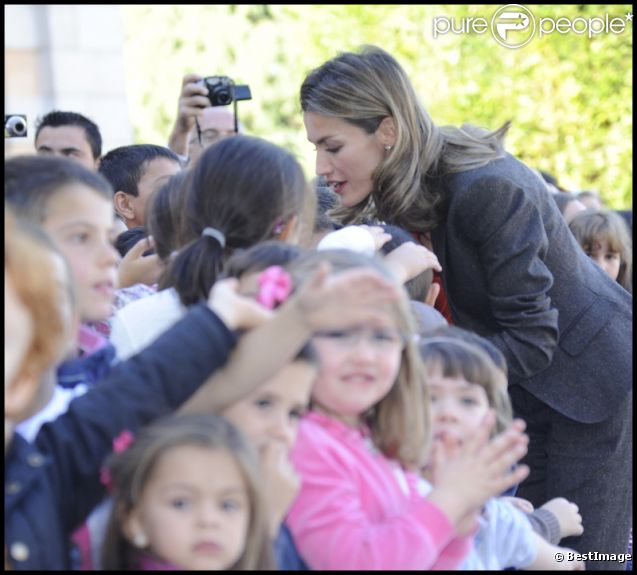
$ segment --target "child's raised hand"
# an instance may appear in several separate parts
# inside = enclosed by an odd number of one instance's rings
[[[216,281],[211,289],[208,300],[208,305],[231,330],[247,330],[258,326],[269,320],[272,316],[273,312],[269,310],[251,298],[243,296],[238,293],[239,281],[235,278],[229,278]]]
[[[124,288],[139,283],[151,286],[156,283],[164,267],[157,254],[153,254],[144,256],[144,252],[154,247],[154,241],[151,235],[139,240],[126,254],[120,261],[118,269],[118,288]]]
[[[291,300],[297,307],[306,326],[312,331],[346,328],[357,324],[381,321],[386,318],[386,313],[379,306],[399,299],[400,295],[398,287],[390,280],[385,278],[375,270],[367,268],[357,268],[333,274],[329,273],[331,267],[326,263],[322,263],[311,279],[301,286]]]
[[[459,446],[455,440],[448,434],[438,434],[434,438],[430,452],[428,461],[423,473],[424,477],[430,481],[434,485],[438,483],[438,471],[444,468],[447,461],[453,459],[457,454]]]
[[[434,489],[428,497],[445,512],[456,527],[460,526],[467,515],[480,510],[486,501],[523,480],[528,474],[528,466],[521,465],[512,470],[512,466],[526,454],[528,438],[523,432],[525,426],[523,421],[515,420],[507,430],[489,441],[489,435],[495,421],[494,410],[489,410],[478,431],[454,452],[450,454],[448,449],[439,449],[433,475]]]
[[[560,527],[560,532],[561,538],[572,536],[578,536],[582,534],[584,530],[582,523],[582,518],[579,512],[578,506],[562,497],[558,497],[550,500],[541,506],[542,509],[546,509],[553,513],[558,520]]]
[[[439,272],[443,270],[437,257],[434,253],[422,245],[412,242],[405,242],[386,255],[384,261],[392,270],[397,279],[403,283],[410,280],[429,269],[433,269]]]
[[[385,232],[383,228],[379,226],[359,225],[358,227],[365,229],[371,234],[374,240],[375,246],[376,251],[380,250],[386,243],[390,241],[392,237],[389,233]]]
[[[489,441],[483,451],[484,461],[490,465],[490,469],[496,479],[493,484],[495,491],[490,497],[496,496],[524,480],[530,471],[527,465],[516,465],[512,471],[511,469],[528,451],[528,437],[524,432],[526,425],[524,421],[516,418],[507,429]]]
[[[276,535],[287,512],[299,491],[301,484],[301,479],[290,460],[288,449],[282,442],[268,441],[260,449],[261,470],[263,474],[263,493],[265,493],[269,514],[271,533]]]

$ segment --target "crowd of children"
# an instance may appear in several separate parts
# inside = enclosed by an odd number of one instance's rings
[[[77,114],[53,113],[39,130],[38,155],[5,159],[5,569],[24,570],[100,569],[115,570],[424,570],[580,569],[595,567],[569,545],[588,528],[576,504],[557,496],[537,507],[513,494],[531,471],[522,461],[529,447],[524,421],[513,416],[505,356],[485,337],[449,324],[435,307],[443,289],[435,277],[443,270],[437,257],[406,230],[370,219],[358,227],[338,221],[338,197],[320,181],[309,185],[294,155],[263,139],[242,135],[226,136],[201,151],[183,168],[188,146],[175,151],[156,145],[124,146],[88,163],[53,156],[59,130],[86,131],[87,151],[95,130]],[[584,251],[622,288],[632,294],[632,240],[623,220],[607,209],[588,208],[568,218],[571,232]],[[182,100],[203,95],[186,76]],[[600,489],[612,489],[612,478],[603,478]]]

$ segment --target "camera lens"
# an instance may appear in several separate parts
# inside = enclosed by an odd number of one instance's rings
[[[216,97],[217,102],[221,105],[226,105],[231,103],[232,99],[231,95],[229,91],[225,89],[221,90],[218,90],[215,95]]]
[[[26,117],[18,115],[14,115],[12,116],[5,116],[5,137],[25,137],[27,133]]]

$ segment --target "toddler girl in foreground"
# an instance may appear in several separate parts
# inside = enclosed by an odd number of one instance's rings
[[[258,484],[258,461],[256,453],[238,429],[221,417],[213,415],[180,415],[169,417],[143,429],[131,447],[114,456],[109,467],[114,489],[113,496],[114,504],[103,552],[105,569],[114,570],[140,569],[147,570],[181,569],[186,570],[267,569],[272,567],[271,546],[268,535],[267,518]]]

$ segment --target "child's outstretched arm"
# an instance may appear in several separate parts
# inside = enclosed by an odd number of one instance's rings
[[[576,504],[560,497],[550,500],[535,510],[530,502],[516,497],[501,497],[500,499],[506,500],[523,512],[530,523],[534,531],[551,544],[557,545],[564,537],[581,535],[584,530],[580,513]]]
[[[397,286],[374,270],[361,268],[328,275],[329,268],[323,265],[309,281],[302,286],[275,311],[271,320],[244,334],[224,369],[213,375],[180,409],[185,412],[216,412],[239,400],[276,372],[294,357],[315,331],[344,328],[353,325],[379,319],[382,313],[377,310],[380,304],[397,299],[400,295]]]
[[[143,425],[178,408],[199,386],[213,372],[224,364],[237,340],[231,329],[248,327],[263,320],[269,314],[254,302],[229,291],[226,284],[220,283],[209,304],[193,306],[185,317],[164,333],[150,346],[130,359],[114,366],[107,376],[83,396],[72,401],[67,412],[54,421],[44,425],[35,440],[35,445],[41,453],[50,457],[52,463],[47,469],[55,500],[58,504],[61,523],[68,534],[80,523],[105,494],[99,480],[99,470],[106,455],[111,452],[113,439],[125,429],[134,432]],[[211,309],[223,307],[222,315],[228,326]],[[67,503],[72,493],[73,505]]]

